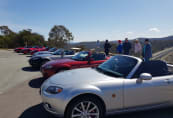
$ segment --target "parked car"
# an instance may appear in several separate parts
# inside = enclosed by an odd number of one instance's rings
[[[41,96],[43,101],[44,107],[47,111],[55,115],[64,116],[67,118],[104,118],[105,115],[115,113],[121,113],[133,111],[150,109],[163,107],[167,107],[173,105],[173,93],[172,95],[173,87],[173,65],[168,65],[162,61],[154,61],[144,62],[140,59],[135,57],[122,55],[117,55],[100,65],[96,68],[91,68],[75,69],[70,71],[66,71],[56,74],[48,79],[42,84],[41,89]]]
[[[107,56],[103,53],[92,53],[91,55],[91,53],[87,51],[84,51],[80,52],[76,55],[71,58],[65,59],[58,59],[48,62],[42,66],[41,65],[41,69],[40,69],[42,73],[44,78],[47,78],[60,71],[68,70],[72,69],[81,68],[92,67],[96,67],[100,64],[104,62],[108,59],[109,59],[109,57],[105,57]]]
[[[38,48],[32,51],[30,51],[31,56],[32,55],[37,52],[44,51],[48,51],[50,49],[47,47],[41,47],[43,48]]]
[[[25,49],[21,50],[21,53],[25,54],[29,54],[31,51],[39,49],[46,48],[41,46],[40,47],[38,46],[34,46],[29,48],[23,48]]]
[[[54,52],[58,49],[54,47],[55,48],[51,48],[47,51],[40,51],[33,54],[32,56],[35,56],[43,54],[53,54],[53,52]]]
[[[29,59],[29,63],[32,67],[36,67],[37,68],[49,61],[54,60],[61,58],[70,58],[76,54],[74,52],[70,50],[66,50],[64,51],[61,49],[60,49],[56,51],[52,54],[45,54],[34,56]],[[64,53],[63,57],[62,54],[62,53]]]
[[[26,48],[30,48],[30,46],[26,46],[24,47],[19,47],[14,49],[14,51],[18,53],[22,50]]]

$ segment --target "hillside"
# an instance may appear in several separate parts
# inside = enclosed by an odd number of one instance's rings
[[[173,47],[173,36],[167,36],[169,37],[157,38],[149,38],[150,41],[152,45],[153,53],[160,51],[166,48]],[[92,49],[97,47],[97,45],[96,41],[92,41],[94,42],[82,42],[71,44],[70,43],[70,47],[81,47],[87,49]],[[110,42],[112,45],[111,52],[115,52],[116,50],[117,41],[115,39],[114,41],[110,41]],[[144,40],[147,38],[136,38],[141,42],[142,46],[144,44]],[[100,51],[103,51],[104,41],[103,41],[101,42],[100,43]],[[133,41],[136,39],[131,39],[130,41],[132,44],[133,46]]]

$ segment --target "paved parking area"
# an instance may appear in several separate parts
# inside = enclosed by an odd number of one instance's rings
[[[44,80],[41,76],[39,70],[33,70],[33,69],[29,67],[29,65],[27,61],[29,57],[25,56],[27,55],[22,55],[11,52],[13,51],[8,51],[0,50],[0,88],[1,92],[0,97],[0,118],[55,118],[55,117],[45,111],[42,106],[41,99],[39,93],[39,89],[41,85]],[[173,118],[173,115],[172,108],[168,108],[164,109],[154,110],[140,112],[136,112],[125,114],[108,116],[107,118]]]

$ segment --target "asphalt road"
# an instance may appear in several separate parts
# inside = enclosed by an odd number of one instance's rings
[[[38,76],[40,73],[37,71],[32,69],[29,65],[27,61],[29,58],[29,56],[15,53],[13,51],[1,50],[0,51],[0,94],[1,94],[5,91],[13,87],[14,87],[20,83],[31,78]]]
[[[55,117],[45,111],[42,106],[41,99],[39,93],[39,89],[44,80],[41,76],[39,70],[34,70],[30,68],[27,62],[28,58],[30,58],[25,55],[22,55],[11,52],[13,51],[8,51],[0,50],[0,88],[1,92],[0,97],[0,118],[55,118]],[[167,109],[152,110],[140,112],[136,112],[118,115],[115,115],[109,116],[106,118],[173,118],[173,115],[172,108],[165,108]]]

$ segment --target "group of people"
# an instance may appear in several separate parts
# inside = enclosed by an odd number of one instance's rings
[[[140,42],[137,40],[136,39],[133,46],[132,45],[128,40],[128,39],[127,37],[123,43],[121,40],[118,40],[118,45],[116,49],[116,51],[118,54],[122,54],[129,55],[132,49],[132,47],[133,47],[134,55],[138,57],[141,57],[142,56],[144,61],[149,61],[152,56],[152,50],[151,43],[150,45],[149,39],[145,39],[145,43],[143,47],[142,47]],[[111,45],[107,39],[104,45],[104,50],[106,55],[109,55],[109,52],[111,48]]]

